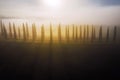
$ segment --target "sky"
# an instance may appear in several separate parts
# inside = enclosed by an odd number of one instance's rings
[[[96,24],[120,24],[120,0],[0,0],[0,16],[9,17],[38,17],[42,20],[56,21],[70,23],[81,23]]]

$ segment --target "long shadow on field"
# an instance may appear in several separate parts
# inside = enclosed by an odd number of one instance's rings
[[[104,76],[109,78],[114,77],[119,77],[120,71],[119,67],[120,57],[119,51],[120,47],[120,45],[116,44],[44,44],[32,43],[6,42],[1,42],[0,45],[0,79],[3,80],[7,79],[18,80],[24,79],[41,80],[61,80],[65,79],[66,80],[72,80],[90,78],[96,78],[96,79],[104,77]]]

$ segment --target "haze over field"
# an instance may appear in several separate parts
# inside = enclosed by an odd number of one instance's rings
[[[119,25],[120,21],[120,0],[0,0],[0,16],[3,17],[20,17],[24,18],[29,17],[38,17],[42,20],[54,22],[68,23],[72,23],[91,24],[106,24]]]
[[[89,78],[96,79],[101,79],[105,77],[109,80],[117,78],[120,80],[120,64],[119,66],[120,60],[120,0],[0,0],[0,80],[58,80],[87,80],[85,79],[92,80]]]

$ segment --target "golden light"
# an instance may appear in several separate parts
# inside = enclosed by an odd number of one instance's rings
[[[59,8],[61,5],[61,0],[43,0],[44,5],[45,5],[52,8]]]

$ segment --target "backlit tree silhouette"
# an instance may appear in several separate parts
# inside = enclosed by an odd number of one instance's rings
[[[109,26],[107,29],[106,41],[109,41]]]
[[[68,43],[69,41],[69,25],[66,26],[66,32],[65,30],[66,35],[66,39]]]
[[[29,30],[27,22],[26,24],[26,37],[28,41],[29,39]]]
[[[33,41],[35,41],[37,37],[36,26],[35,24],[32,24],[32,29]]]
[[[52,24],[50,24],[50,43],[52,43],[53,39],[52,27]]]
[[[3,26],[3,33],[4,39],[7,39],[8,35],[7,37],[7,31],[4,23]]]
[[[103,40],[102,39],[102,27],[101,25],[99,32],[99,41]]]
[[[21,38],[21,32],[19,26],[18,28],[18,35],[19,41]]]
[[[80,31],[79,29],[80,33],[79,31],[80,35],[80,40],[82,40],[82,26],[80,24]]]
[[[43,42],[45,37],[45,34],[44,25],[42,25],[41,30],[41,42]]]
[[[96,30],[94,26],[93,31],[93,38],[95,41],[96,37]]]
[[[83,35],[84,38],[84,42],[86,39],[86,26],[84,24],[84,37]]]
[[[117,26],[115,26],[113,32],[113,41],[116,41],[117,33]]]
[[[59,24],[58,29],[58,39],[60,43],[61,41],[61,24]]]
[[[25,42],[26,40],[26,32],[24,22],[23,24],[23,38]]]
[[[87,41],[89,38],[89,25],[87,25]]]
[[[73,32],[72,36],[74,41],[74,36],[75,32],[74,31],[75,31],[74,27],[75,27],[73,23],[73,31],[72,32]]]
[[[2,20],[0,20],[0,39],[2,36]]]
[[[68,43],[70,39],[69,32],[69,26],[68,24],[67,31],[67,33]]]
[[[76,40],[78,40],[78,27],[76,25]]]
[[[14,39],[17,39],[17,36],[15,24],[13,22],[13,29]]]
[[[9,37],[12,38],[12,32],[11,23],[9,23]]]
[[[92,25],[91,37],[91,42],[95,41],[94,40],[94,26]]]
[[[67,33],[68,29],[67,31],[67,25],[65,28],[65,36],[67,41],[68,37],[68,31]]]

